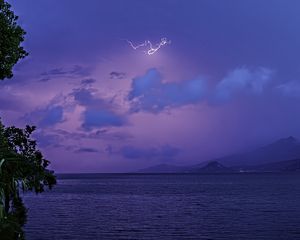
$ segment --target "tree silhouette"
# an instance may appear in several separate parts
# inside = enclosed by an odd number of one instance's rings
[[[28,54],[21,45],[24,40],[25,31],[20,27],[17,23],[18,16],[17,16],[10,10],[11,6],[3,0],[0,0],[0,81],[6,78],[10,78],[13,76],[12,69],[15,64],[21,59],[27,56]]]
[[[27,126],[23,129],[12,126],[6,128],[2,123],[0,118],[0,240],[24,239],[24,235],[22,228],[26,221],[27,215],[27,210],[24,205],[19,191],[33,191],[37,193],[43,192],[46,187],[50,189],[56,184],[56,179],[54,173],[48,169],[49,161],[44,158],[42,154],[37,148],[37,142],[30,137],[36,128],[33,126]],[[24,40],[25,31],[16,23],[18,18],[10,9],[10,5],[3,0],[0,0],[0,80],[13,77],[12,69],[15,64],[21,59],[28,55],[21,45]]]
[[[26,223],[26,209],[23,204],[22,200],[20,196],[20,191],[33,191],[37,193],[42,193],[47,186],[50,190],[56,183],[56,179],[53,172],[47,169],[49,161],[44,158],[42,154],[37,148],[36,141],[31,138],[31,136],[35,129],[35,127],[28,126],[24,129],[13,127],[5,127],[0,121],[0,193],[1,197],[0,202],[1,218],[0,235],[1,237],[5,235],[14,237],[9,239],[22,239],[23,234],[21,228]]]

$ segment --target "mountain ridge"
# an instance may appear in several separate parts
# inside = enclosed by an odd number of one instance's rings
[[[184,172],[188,173],[205,172],[225,172],[248,171],[261,171],[265,168],[265,171],[283,171],[284,166],[294,162],[300,158],[300,141],[296,138],[290,135],[289,137],[280,139],[271,143],[248,152],[226,156],[199,163],[195,165],[181,166],[162,164],[157,165],[139,170],[140,173],[173,173]],[[290,166],[288,167],[292,168],[294,167]],[[294,168],[297,164],[296,162]]]

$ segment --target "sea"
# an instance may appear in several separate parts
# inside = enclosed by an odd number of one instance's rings
[[[53,190],[37,195],[33,193],[25,194],[24,199],[25,203],[28,208],[28,219],[25,230],[27,240],[48,240],[129,239],[171,239],[229,239],[256,240],[261,239],[274,240],[278,239],[291,240],[300,239],[300,173],[242,173],[240,174],[97,174],[73,174],[59,175],[58,183]]]

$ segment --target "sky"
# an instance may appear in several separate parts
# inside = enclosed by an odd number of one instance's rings
[[[27,123],[38,127],[34,136],[46,158],[51,161],[51,168],[58,172],[128,172],[158,164],[191,165],[230,154],[250,150],[287,136],[300,137],[300,27],[300,0],[285,1],[237,0],[220,1],[214,0],[102,0],[81,1],[77,0],[9,0],[19,18],[19,23],[27,33],[23,45],[30,55],[14,66],[14,78],[0,82],[0,115],[5,124],[24,127]],[[154,54],[148,55],[149,41],[154,49],[164,38],[168,39]],[[140,44],[147,45],[133,49]]]

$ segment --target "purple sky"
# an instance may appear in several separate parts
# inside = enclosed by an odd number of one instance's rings
[[[21,127],[29,123],[39,126],[35,136],[46,157],[52,161],[52,168],[58,172],[111,172],[130,171],[162,163],[185,165],[197,163],[228,154],[251,149],[289,135],[300,137],[300,0],[285,1],[235,0],[222,1],[212,0],[152,0],[109,0],[105,1],[93,0],[86,1],[68,0],[28,0],[24,1],[10,0],[22,26],[27,32],[24,47],[31,54],[14,68],[14,79],[1,81],[0,115],[6,125],[14,124]],[[162,46],[154,55],[147,55],[141,49],[133,50],[125,38],[136,44],[149,40],[157,44],[163,36],[171,40],[171,44]]]

